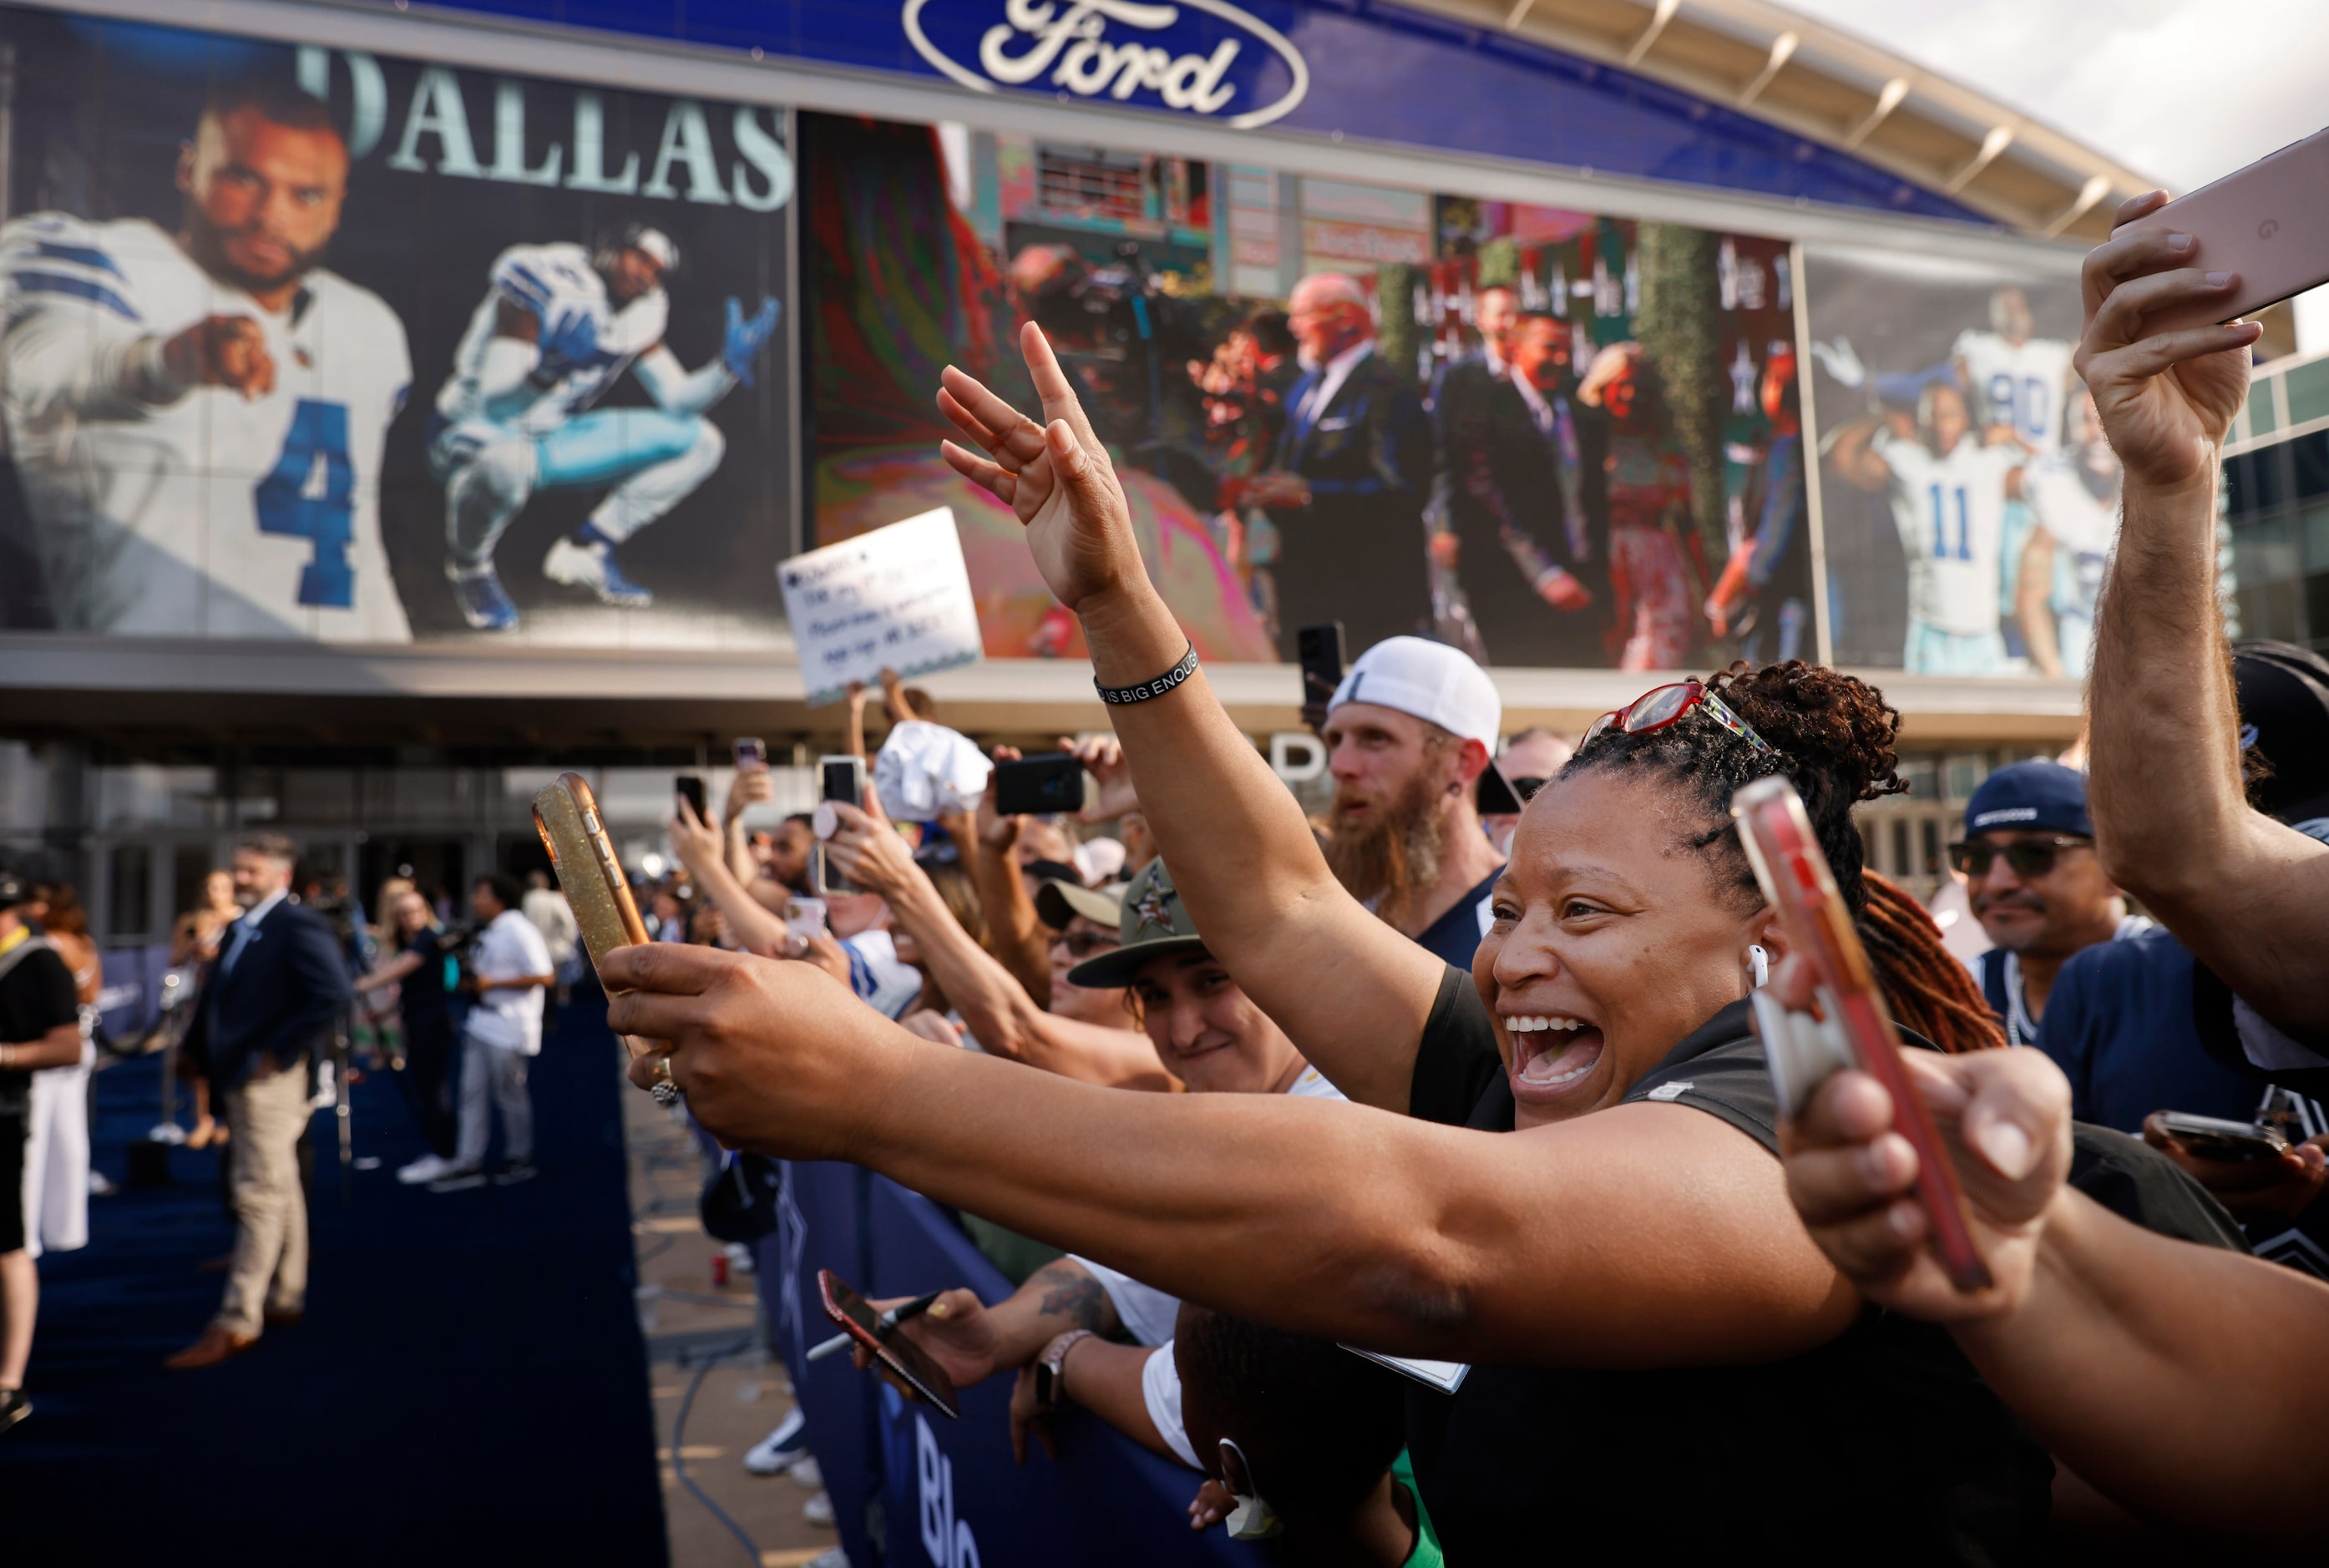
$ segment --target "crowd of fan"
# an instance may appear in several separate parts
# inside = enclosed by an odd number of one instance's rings
[[[674,1078],[701,1124],[729,1142],[785,1158],[855,1160],[950,1206],[1020,1286],[1000,1302],[957,1289],[900,1328],[960,1385],[1009,1373],[1014,1441],[1054,1442],[1053,1413],[1074,1404],[1193,1469],[1192,1524],[1282,1538],[1300,1562],[1510,1562],[1547,1550],[1772,1553],[1796,1561],[2015,1562],[2179,1530],[2291,1545],[2329,1530],[2311,1422],[2329,1402],[2324,1136],[2329,663],[2286,645],[2224,645],[2214,583],[2216,450],[2245,390],[2249,325],[2144,337],[2145,311],[2225,286],[2164,238],[2128,236],[2089,260],[2082,371],[2128,474],[2124,528],[2097,639],[2087,770],[2033,762],[1996,773],[1968,805],[1954,888],[1992,948],[1969,969],[1916,899],[1864,867],[1854,804],[1899,792],[1898,714],[1867,681],[1791,661],[1651,691],[1568,746],[1533,734],[1502,748],[1495,687],[1455,649],[1397,637],[1363,653],[1323,715],[1335,804],[1309,821],[1215,699],[1142,564],[1115,475],[1039,330],[1022,334],[1042,422],[949,370],[938,401],[964,438],[948,461],[1015,509],[1051,591],[1081,623],[1115,734],[1077,743],[1102,820],[1138,812],[1117,877],[954,786],[919,694],[888,690],[892,745],[928,765],[930,785],[829,806],[759,857],[733,826],[682,813],[673,840],[737,953],[629,947],[606,960],[615,1028],[666,1045],[632,1075]],[[1994,1283],[1960,1292],[1927,1250],[1912,1152],[1874,1080],[1846,1071],[1783,1117],[1748,1005],[1763,985],[1792,1010],[1821,1006],[1753,877],[1727,809],[1740,785],[1778,775],[1803,797],[1942,1131]],[[819,932],[786,872],[816,861],[867,892],[828,897]],[[2247,1145],[2210,1144],[2165,1112],[2240,1123]]]

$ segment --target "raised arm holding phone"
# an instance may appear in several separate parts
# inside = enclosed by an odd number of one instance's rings
[[[2098,605],[2091,683],[2090,803],[2105,867],[2240,997],[2283,1029],[2318,1039],[2329,1028],[2329,848],[2249,808],[2240,772],[2238,713],[2219,597],[2217,518],[2222,440],[2246,398],[2250,348],[2263,329],[2245,321],[2145,335],[2149,313],[2235,295],[2239,275],[2217,270],[2190,234],[2124,230],[2089,254],[2081,275],[2088,325],[2076,361],[2125,472],[2123,522]],[[2120,207],[2121,226],[2141,221],[2166,203],[2156,191]]]

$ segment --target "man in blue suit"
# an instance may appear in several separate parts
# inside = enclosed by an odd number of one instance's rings
[[[1366,648],[1394,635],[1429,632],[1432,617],[1423,514],[1432,486],[1433,437],[1411,367],[1389,363],[1375,349],[1375,331],[1363,293],[1354,280],[1337,273],[1303,277],[1289,298],[1289,320],[1306,372],[1287,396],[1286,422],[1272,470],[1253,477],[1244,499],[1267,510],[1281,536],[1277,574],[1280,657],[1294,659],[1298,628],[1335,619],[1344,622],[1349,646]]]
[[[167,1359],[177,1370],[213,1366],[252,1347],[266,1326],[296,1323],[303,1314],[307,1267],[307,1219],[296,1147],[309,1120],[313,1070],[334,1019],[352,1000],[351,978],[327,922],[289,895],[296,849],[281,835],[260,833],[244,838],[231,856],[236,896],[246,913],[222,934],[217,962],[189,1030],[187,1049],[206,1061],[214,1095],[222,1093],[233,1136],[229,1150],[237,1233],[222,1310],[195,1344]]]

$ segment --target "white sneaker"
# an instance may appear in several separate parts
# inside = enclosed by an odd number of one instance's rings
[[[554,584],[588,588],[603,603],[624,607],[644,607],[654,603],[651,593],[623,573],[608,549],[587,548],[562,537],[554,543],[543,559],[542,575]]]
[[[835,1523],[835,1510],[828,1491],[820,1491],[804,1506],[803,1519],[809,1524],[824,1527],[834,1527]]]
[[[398,1182],[408,1185],[418,1185],[434,1181],[447,1173],[452,1167],[450,1162],[431,1152],[398,1169],[396,1176]]]
[[[797,1406],[776,1429],[747,1452],[742,1461],[748,1471],[759,1475],[770,1476],[791,1471],[803,1463],[813,1463],[806,1444],[805,1417]]]
[[[821,1491],[823,1486],[821,1469],[813,1455],[802,1459],[792,1467],[789,1473],[794,1481],[806,1488]]]

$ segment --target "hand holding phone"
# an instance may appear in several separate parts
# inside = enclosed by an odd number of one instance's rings
[[[1783,1114],[1794,1118],[1829,1073],[1846,1066],[1866,1072],[1881,1084],[1893,1102],[1896,1128],[1918,1154],[1917,1197],[1928,1217],[1935,1253],[1955,1288],[1967,1293],[1985,1289],[1994,1282],[1975,1244],[1956,1171],[1922,1096],[1904,1066],[1898,1034],[1833,874],[1796,790],[1784,777],[1768,777],[1741,787],[1730,807],[1762,893],[1778,914],[1789,948],[1807,960],[1816,977],[1822,1018],[1814,1021],[1787,1012],[1765,992],[1756,992],[1756,1017]]]
[[[676,795],[686,802],[697,822],[708,824],[712,822],[708,812],[705,781],[701,775],[683,774],[675,776],[674,786]]]
[[[2329,281],[2329,130],[2323,130],[2174,200],[2113,232],[2189,233],[2197,242],[2192,265],[2238,275],[2231,290],[2214,299],[2174,305],[2150,314],[2142,328],[2145,335],[2216,324],[2254,315],[2267,306]]]
[[[903,1312],[877,1313],[869,1302],[829,1268],[818,1272],[818,1286],[825,1312],[884,1370],[919,1399],[930,1404],[953,1420],[961,1414],[953,1382],[919,1345],[895,1331]],[[916,1298],[924,1308],[936,1297]]]

